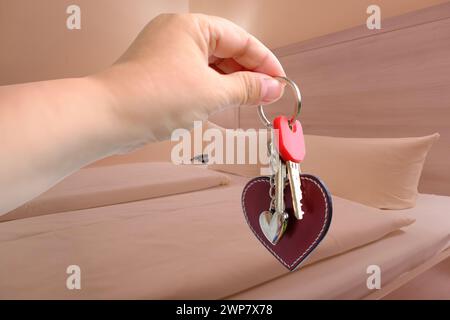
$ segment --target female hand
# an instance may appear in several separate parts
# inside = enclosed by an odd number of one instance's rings
[[[270,76],[284,76],[285,74],[277,58],[262,43],[242,29],[225,19],[197,14],[165,14],[159,16],[148,24],[121,58],[111,68],[93,77],[101,80],[115,97],[115,111],[118,117],[135,136],[133,145],[168,138],[174,128],[190,128],[195,120],[205,120],[211,114],[223,108],[270,103],[279,98],[282,92],[282,84]]]
[[[3,153],[0,159],[0,189],[2,193],[0,204],[0,214],[6,213],[50,188],[68,174],[94,161],[107,156],[128,151],[147,142],[167,139],[175,128],[190,128],[195,120],[204,120],[212,113],[227,107],[270,103],[282,94],[282,85],[270,76],[284,76],[284,72],[275,56],[256,39],[229,21],[216,17],[186,14],[182,15],[161,15],[148,24],[126,52],[114,65],[99,73],[87,77],[46,81],[0,87],[0,134]]]

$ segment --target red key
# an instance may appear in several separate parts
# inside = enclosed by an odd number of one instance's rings
[[[298,120],[295,121],[290,128],[289,123],[289,119],[284,116],[279,116],[274,119],[273,127],[276,131],[275,132],[278,136],[277,143],[278,141],[278,150],[282,159],[287,162],[287,161],[291,161],[296,163],[300,163],[304,159],[305,155],[305,146],[302,126]]]

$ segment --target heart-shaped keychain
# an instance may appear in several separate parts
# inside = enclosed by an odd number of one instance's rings
[[[286,186],[286,192],[285,199],[286,207],[285,211],[289,215],[284,232],[276,244],[270,241],[269,238],[275,238],[277,229],[270,227],[265,232],[262,227],[260,221],[262,214],[266,215],[271,214],[268,210],[271,200],[269,195],[270,185],[270,177],[257,177],[249,181],[245,187],[242,196],[242,206],[246,220],[250,228],[260,242],[287,268],[291,271],[295,270],[308,256],[316,247],[325,236],[331,223],[332,213],[332,206],[331,197],[323,183],[317,177],[303,173],[300,177],[303,192],[302,207],[304,215],[302,220],[296,220],[293,214],[292,201],[290,191],[290,187]],[[268,225],[280,222],[278,218],[272,216],[272,222],[266,217]]]
[[[278,77],[276,78],[290,85],[297,97],[296,110],[293,117],[289,119],[283,116],[275,118],[273,126],[264,113],[262,106],[258,109],[261,120],[271,131],[272,140],[269,146],[270,163],[273,174],[269,177],[258,177],[249,181],[242,192],[242,206],[246,220],[250,228],[260,242],[287,268],[291,271],[295,270],[310,254],[325,236],[330,226],[332,215],[332,204],[331,197],[324,183],[318,178],[312,175],[300,173],[300,163],[305,155],[305,148],[303,132],[300,122],[296,120],[301,108],[301,96],[297,85],[288,78]]]

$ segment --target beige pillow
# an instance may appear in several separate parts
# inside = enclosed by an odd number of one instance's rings
[[[147,144],[140,148],[129,153],[125,154],[110,156],[95,162],[89,165],[88,167],[110,166],[112,165],[123,164],[145,162],[170,162],[171,152],[172,148],[176,143],[169,140]]]
[[[169,139],[164,141],[149,143],[138,149],[125,154],[110,156],[90,164],[88,167],[110,166],[112,165],[133,163],[146,162],[171,162],[171,157],[172,149],[178,145],[181,141],[172,141]],[[212,128],[217,128],[220,130],[225,130],[224,128],[214,125],[207,121],[202,123],[202,132],[207,129]],[[197,156],[195,152],[194,140],[191,139],[191,153],[192,157]],[[194,129],[190,129],[191,138],[194,139]],[[201,140],[204,148],[207,143]]]
[[[434,134],[429,136],[405,138],[345,138],[314,136],[306,136],[307,154],[302,166],[303,171],[319,176],[323,179],[333,194],[370,206],[382,209],[402,209],[414,207],[418,191],[418,184],[426,156],[434,141],[438,140],[439,134]]]
[[[318,175],[327,185],[333,194],[377,208],[388,209],[403,209],[413,207],[418,193],[417,189],[420,176],[426,156],[433,142],[438,139],[439,133],[430,136],[406,138],[346,138],[305,135],[306,145],[306,157],[302,165],[302,171]],[[160,143],[150,144],[128,155],[111,157],[96,163],[94,165],[108,165],[122,163],[156,161],[170,161],[171,148],[178,142],[165,141]],[[209,169],[250,177],[261,175],[266,167],[259,164],[212,164],[208,166]],[[204,122],[203,131],[212,128],[225,132],[225,129],[210,122]]]
[[[225,175],[196,166],[179,166],[166,162],[156,162],[152,163],[133,163],[82,169],[69,176],[43,194],[14,210],[0,217],[0,222],[68,211],[98,207],[171,195],[207,189],[228,184],[229,178]]]
[[[303,172],[316,175],[322,179],[333,194],[354,201],[373,207],[383,209],[406,209],[414,206],[418,191],[418,184],[426,156],[434,141],[440,137],[438,133],[429,136],[405,138],[347,138],[305,135],[306,151],[306,157],[301,167]],[[245,164],[241,165],[219,164],[208,165],[209,169],[250,177],[261,175],[261,164]]]

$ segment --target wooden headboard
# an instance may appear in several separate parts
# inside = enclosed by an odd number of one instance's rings
[[[382,20],[382,29],[375,31],[362,26],[304,42],[294,44],[275,50],[287,73],[301,88],[304,103],[301,118],[304,131],[309,134],[349,137],[405,137],[427,135],[437,132],[442,136],[433,147],[427,159],[419,188],[420,192],[450,195],[450,3],[441,5],[392,18]],[[217,117],[235,127],[247,128],[261,127],[255,108],[241,108],[231,113]],[[273,116],[280,113],[291,114],[293,100],[292,96],[286,95],[282,100],[266,108],[268,115]]]

